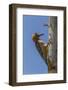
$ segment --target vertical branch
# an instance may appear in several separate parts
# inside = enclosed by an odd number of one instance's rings
[[[51,73],[56,73],[57,71],[57,17],[49,17],[49,23],[48,34],[48,38],[50,43],[48,47],[48,72]]]

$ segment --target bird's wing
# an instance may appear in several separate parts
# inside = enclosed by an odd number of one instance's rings
[[[42,57],[46,64],[47,64],[47,57],[46,52],[47,54],[46,49],[47,44],[46,46],[45,44],[42,40],[38,40],[37,44],[36,42],[35,44],[36,48],[40,55]]]

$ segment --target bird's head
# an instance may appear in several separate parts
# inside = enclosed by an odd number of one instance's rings
[[[39,37],[45,34],[41,33],[43,34],[34,33],[32,36],[32,40],[35,42],[37,42],[40,38]]]

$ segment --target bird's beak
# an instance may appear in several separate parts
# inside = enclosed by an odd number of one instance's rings
[[[39,37],[45,35],[42,33],[38,35]]]

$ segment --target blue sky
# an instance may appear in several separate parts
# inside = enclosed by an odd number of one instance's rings
[[[47,44],[48,40],[48,27],[45,27],[44,24],[47,23],[48,25],[48,16],[36,16],[28,15],[24,15],[23,18],[24,29],[23,27],[24,31],[24,40],[23,41],[24,45],[23,49],[24,47],[24,59],[23,57],[24,62],[23,69],[24,67],[23,72],[25,74],[41,74],[48,73],[48,67],[45,63],[44,61],[39,54],[37,50],[33,41],[32,40],[32,34],[37,33],[35,32],[39,33],[37,32],[41,33],[44,33],[44,35],[40,38],[43,39]]]

